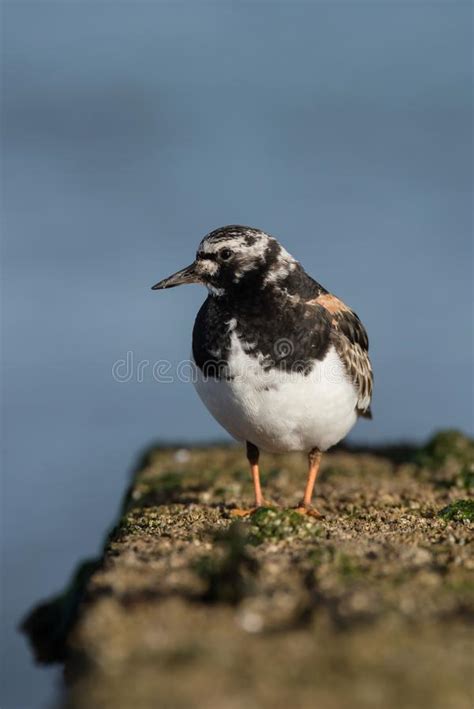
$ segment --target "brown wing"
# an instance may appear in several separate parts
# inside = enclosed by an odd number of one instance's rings
[[[369,346],[367,334],[363,325],[357,315],[337,297],[329,293],[323,293],[311,302],[325,308],[332,315],[333,341],[336,349],[344,364],[346,369],[358,391],[357,411],[359,415],[369,418],[373,417],[370,408],[373,385],[373,374],[368,352]]]

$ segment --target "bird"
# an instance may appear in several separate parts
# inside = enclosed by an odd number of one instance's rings
[[[371,408],[373,373],[368,351],[369,345],[367,333],[357,314],[341,300],[308,275],[301,264],[271,235],[257,228],[240,225],[229,225],[212,230],[201,240],[193,264],[154,284],[152,290],[163,290],[186,284],[201,284],[207,288],[207,297],[197,315],[192,332],[192,358],[196,373],[194,384],[200,398],[211,414],[231,436],[245,445],[256,500],[252,507],[233,509],[234,514],[245,516],[267,505],[262,492],[259,463],[260,451],[271,453],[304,452],[308,455],[307,481],[302,499],[295,508],[298,513],[316,517],[322,516],[313,503],[313,493],[323,453],[343,439],[353,427],[359,417],[372,418]]]

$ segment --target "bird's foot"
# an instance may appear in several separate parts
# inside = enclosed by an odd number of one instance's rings
[[[310,505],[306,505],[302,503],[300,503],[292,509],[299,514],[308,516],[312,517],[316,519],[323,519],[324,515],[321,513],[314,507]]]
[[[258,507],[255,507],[251,508],[235,508],[230,510],[230,515],[233,517],[248,517],[252,515],[255,511],[259,509]]]
[[[265,500],[260,504],[254,506],[250,508],[234,508],[230,510],[230,515],[234,517],[248,517],[250,516],[259,510],[271,508],[275,508],[276,506],[274,503],[270,503]]]

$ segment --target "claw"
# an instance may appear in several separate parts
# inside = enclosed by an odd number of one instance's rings
[[[308,516],[312,517],[316,519],[323,519],[324,515],[315,508],[311,506],[306,506],[301,504],[292,509],[299,514]]]
[[[235,508],[230,510],[230,515],[237,517],[248,517],[250,516],[259,510],[264,509],[272,509],[276,507],[275,503],[270,503],[264,500],[262,504],[255,506],[251,508]]]
[[[255,507],[253,508],[245,509],[239,508],[235,508],[231,510],[230,511],[230,515],[234,517],[247,517],[252,515],[252,514],[259,508]]]

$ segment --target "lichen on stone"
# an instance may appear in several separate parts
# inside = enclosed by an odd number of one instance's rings
[[[446,520],[460,522],[465,521],[474,522],[474,499],[461,499],[463,500],[458,500],[446,506],[439,512],[439,516]]]
[[[278,509],[267,507],[263,507],[257,509],[249,518],[249,542],[254,545],[258,545],[270,541],[274,542],[281,541],[285,541],[289,543],[296,539],[301,540],[316,539],[322,531],[313,518],[302,515],[291,509]]]

